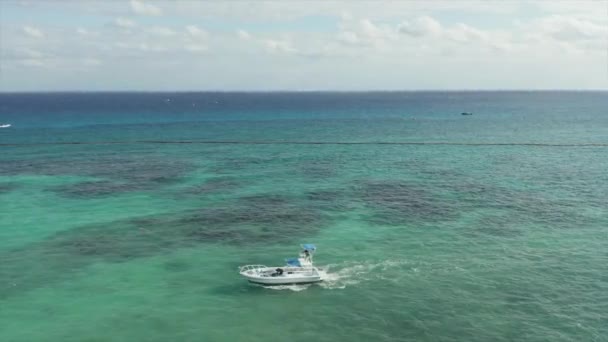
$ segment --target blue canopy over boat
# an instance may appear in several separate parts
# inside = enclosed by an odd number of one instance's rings
[[[286,262],[289,266],[300,267],[301,267],[301,265],[298,259],[299,258],[288,258],[287,260],[286,258]]]
[[[313,244],[303,244],[302,247],[305,250],[311,251],[315,251],[316,250],[316,246]]]

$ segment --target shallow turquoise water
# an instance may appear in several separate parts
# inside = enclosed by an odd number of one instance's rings
[[[373,94],[288,94],[262,95],[222,94],[225,107],[215,103],[216,94],[149,94],[143,99],[161,99],[138,112],[141,97],[106,93],[113,104],[101,109],[85,94],[63,94],[51,99],[3,97],[2,113],[15,127],[0,133],[0,226],[0,341],[231,341],[236,340],[259,341],[370,341],[608,341],[607,147],[576,144],[607,144],[606,93],[435,93]],[[266,288],[247,284],[236,274],[237,266],[250,263],[276,264],[298,252],[299,243],[317,243],[317,265],[329,268],[329,280],[319,285]],[[279,142],[423,142],[478,143],[482,145],[342,145],[246,144],[261,140]],[[159,106],[167,96],[207,106],[197,110]],[[150,139],[166,141],[239,141],[245,144],[175,144],[142,142]],[[57,142],[117,142],[121,144],[53,145]],[[462,118],[463,103],[476,114]],[[526,146],[530,143],[573,145]],[[516,145],[483,145],[496,142]]]

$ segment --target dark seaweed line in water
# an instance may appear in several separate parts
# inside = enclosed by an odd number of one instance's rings
[[[22,147],[33,146],[56,145],[93,145],[116,144],[228,144],[251,145],[436,145],[459,146],[528,146],[551,147],[608,147],[608,143],[511,143],[455,142],[402,142],[396,141],[390,142],[360,142],[346,141],[342,142],[334,141],[229,141],[221,141],[173,140],[135,140],[131,141],[103,141],[81,142],[76,141],[70,142],[54,142],[32,143],[0,143],[0,147]]]

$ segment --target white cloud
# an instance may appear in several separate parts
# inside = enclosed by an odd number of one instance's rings
[[[41,59],[46,55],[38,50],[32,48],[24,47],[14,47],[12,48],[6,48],[0,50],[0,61],[5,60],[13,60],[34,59]]]
[[[39,29],[31,26],[23,26],[22,30],[27,36],[35,38],[42,38],[44,37],[44,33]]]
[[[38,59],[24,59],[20,61],[20,63],[21,65],[29,67],[43,67],[48,66],[42,60]]]
[[[487,33],[465,24],[459,23],[453,27],[446,29],[445,32],[446,36],[453,40],[457,42],[463,43],[467,43],[475,41],[483,42],[481,41],[487,41]]]
[[[101,60],[94,58],[85,58],[81,60],[82,65],[88,67],[94,67],[98,66],[102,64]]]
[[[291,43],[291,42],[284,40],[278,40],[268,39],[263,41],[263,43],[267,50],[268,51],[272,53],[278,53],[293,54],[298,52],[298,51]]]
[[[191,36],[203,38],[207,36],[207,32],[205,30],[201,29],[194,25],[188,25],[187,27],[186,25],[186,30]]]
[[[36,50],[29,49],[26,49],[22,50],[23,55],[27,56],[29,58],[34,59],[38,59],[43,57],[45,55],[41,52]]]
[[[387,38],[393,36],[391,31],[387,26],[382,27],[375,24],[369,19],[363,19],[359,21],[359,26],[363,34],[368,37],[375,38]]]
[[[134,13],[141,15],[155,16],[159,16],[162,15],[162,10],[158,7],[144,2],[140,0],[132,0],[130,1],[131,9],[132,9]]]
[[[595,23],[591,21],[568,17],[560,15],[561,16],[552,16],[538,20],[534,23],[541,29],[543,33],[557,40],[570,41],[593,40],[597,39],[601,40],[605,40],[608,35],[608,26]]]
[[[559,46],[561,50],[571,53],[580,54],[588,53],[603,54],[606,49],[606,40],[608,37],[608,26],[602,25],[601,21],[596,21],[592,19],[582,19],[575,17],[563,15],[552,15],[522,23],[519,23],[516,29],[517,35],[520,36],[521,43],[527,46],[542,46],[548,49],[550,46]]]
[[[337,37],[339,41],[349,44],[355,45],[361,43],[361,42],[357,34],[351,31],[343,31],[339,33]]]
[[[445,26],[435,19],[429,16],[422,16],[414,19],[401,22],[397,28],[398,32],[410,37],[419,38],[429,38],[442,39],[441,42],[445,43],[445,39],[460,43],[481,42],[486,42],[490,41],[489,37],[490,33],[487,31],[483,31],[472,26],[463,23],[459,23],[455,25]]]
[[[102,33],[102,31],[96,30],[92,30],[81,27],[77,27],[75,31],[80,36],[85,36],[89,38],[87,39],[93,39],[93,37],[99,37]],[[132,26],[130,26],[126,27],[127,28],[129,28],[137,26],[134,22]],[[122,26],[117,25],[115,21],[112,25],[120,27]],[[122,28],[126,28],[125,27],[122,27]]]
[[[151,27],[146,30],[147,32],[155,35],[167,37],[176,35],[175,31],[171,29],[166,27],[157,26],[155,27]]]
[[[428,16],[422,16],[409,21],[405,21],[398,25],[398,32],[405,34],[416,37],[431,35],[436,35],[440,34],[443,28],[440,23],[436,20]]]
[[[115,42],[111,45],[115,48],[120,49],[124,51],[128,51],[128,54],[122,56],[132,58],[133,57],[144,57],[141,55],[136,54],[139,52],[160,52],[167,51],[170,49],[161,43],[156,43],[143,42],[136,40],[130,41],[123,41]],[[114,58],[117,56],[121,56],[120,54],[117,54],[116,50],[112,50],[112,54],[108,56]],[[149,55],[145,55],[145,57],[149,57]]]
[[[350,15],[344,15],[340,24],[340,31],[337,35],[338,41],[351,45],[365,45],[378,47],[383,46],[386,42],[397,38],[396,30],[388,25],[376,24],[369,19],[365,18],[356,20]]]
[[[138,25],[132,20],[120,17],[121,18],[117,18],[113,21],[114,25],[123,28],[133,28]]]
[[[114,42],[113,46],[123,49],[127,49],[131,47],[130,44],[129,44],[125,42]]]
[[[534,1],[533,4],[541,10],[544,14],[561,15],[581,19],[603,21],[606,19],[606,5],[605,1],[589,0],[581,0],[577,1]]]
[[[141,43],[137,45],[137,48],[142,51],[151,52],[161,52],[166,51],[169,49],[167,47],[157,44],[156,44]]]
[[[247,40],[251,39],[251,34],[244,30],[237,30],[237,35],[240,39],[245,40]]]
[[[512,13],[518,9],[522,1],[497,1],[457,0],[411,1],[407,0],[397,1],[378,1],[368,0],[346,1],[342,0],[310,1],[238,1],[236,6],[234,1],[208,1],[174,0],[174,11],[180,15],[217,18],[218,17],[250,21],[283,21],[310,16],[334,16],[338,17],[343,14],[348,14],[358,17],[366,17],[374,21],[384,18],[393,18],[403,15],[422,15],[434,11],[445,11],[456,10],[477,13]]]
[[[207,46],[199,44],[189,44],[185,46],[184,45],[184,49],[190,52],[194,52],[199,53],[204,52],[208,50]]]

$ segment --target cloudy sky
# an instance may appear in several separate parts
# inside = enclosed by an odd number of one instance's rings
[[[0,91],[119,90],[385,90],[444,89],[608,89],[608,1],[453,1],[288,1],[204,1],[108,0],[104,1],[0,0]]]

